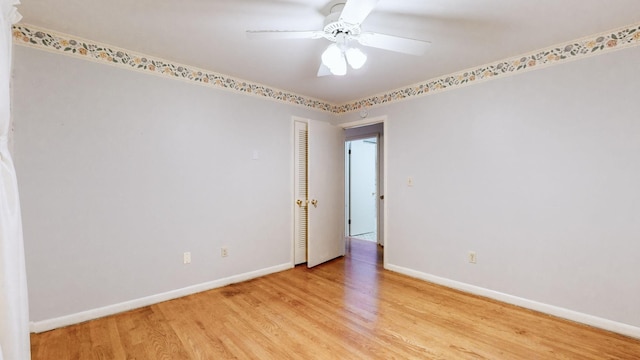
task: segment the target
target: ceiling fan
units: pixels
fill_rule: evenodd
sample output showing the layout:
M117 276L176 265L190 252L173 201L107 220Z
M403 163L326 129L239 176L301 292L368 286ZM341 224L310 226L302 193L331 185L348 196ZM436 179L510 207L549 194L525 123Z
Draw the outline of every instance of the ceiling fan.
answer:
M326 39L332 42L323 53L321 57L322 61L317 76L334 75L342 76L347 73L347 63L354 69L362 68L368 57L359 49L353 46L355 42L365 46L419 56L423 54L429 46L431 42L372 32L365 32L361 31L361 25L377 4L379 0L340 0L331 7L330 14L326 17L323 30L307 31L292 31L270 30L247 31L247 36L251 39Z

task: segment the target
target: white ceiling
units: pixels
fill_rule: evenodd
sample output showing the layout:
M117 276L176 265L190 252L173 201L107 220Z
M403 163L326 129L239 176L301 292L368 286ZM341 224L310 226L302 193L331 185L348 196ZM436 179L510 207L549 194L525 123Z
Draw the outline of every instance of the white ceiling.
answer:
M431 41L432 45L425 55L417 57L370 48L361 48L370 56L367 64L360 70L352 70L344 77L316 77L322 52L330 42L326 40L247 40L245 30L321 30L330 0L23 0L18 9L25 18L21 22L224 74L338 104L362 98L443 75L635 23L640 22L640 0L381 0L362 25L363 31L371 31Z

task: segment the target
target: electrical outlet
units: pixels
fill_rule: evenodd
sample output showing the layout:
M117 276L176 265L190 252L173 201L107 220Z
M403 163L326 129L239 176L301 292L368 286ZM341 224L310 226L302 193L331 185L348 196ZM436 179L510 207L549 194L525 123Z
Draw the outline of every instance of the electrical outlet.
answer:
M224 247L222 247L221 250L221 257L227 257L228 255L228 248Z
M477 263L477 259L476 252L474 251L469 251L468 255L468 259L469 263L475 264Z
M407 180L407 186L409 187L413 187L414 185L414 181L413 177L408 177Z
M183 257L183 263L186 264L190 264L191 262L191 253L189 252L184 252Z

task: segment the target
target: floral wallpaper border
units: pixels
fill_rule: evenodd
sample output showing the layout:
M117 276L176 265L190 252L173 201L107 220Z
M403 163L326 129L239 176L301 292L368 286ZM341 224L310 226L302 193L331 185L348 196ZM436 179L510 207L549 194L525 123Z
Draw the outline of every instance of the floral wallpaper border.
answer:
M323 101L236 78L186 65L175 63L127 50L101 44L69 35L64 35L48 30L25 24L18 24L13 26L12 33L14 40L14 44L33 47L62 53L99 62L104 62L114 65L176 79L191 81L202 85L230 90L315 109L330 112L337 113L337 106Z
M636 24L534 52L440 77L366 98L341 104L333 104L308 97L185 65L173 63L130 51L96 43L68 35L64 35L26 24L13 25L13 37L16 44L65 53L70 55L172 78L195 82L199 84L216 88L221 88L323 111L341 114L391 103L485 81L496 77L520 73L551 65L633 46L640 45L640 24Z
M352 112L357 110L417 97L453 88L481 82L500 76L510 75L564 62L634 46L640 45L640 23L611 31L587 37L582 39L492 63L465 70L380 94L340 105L337 112L342 113Z

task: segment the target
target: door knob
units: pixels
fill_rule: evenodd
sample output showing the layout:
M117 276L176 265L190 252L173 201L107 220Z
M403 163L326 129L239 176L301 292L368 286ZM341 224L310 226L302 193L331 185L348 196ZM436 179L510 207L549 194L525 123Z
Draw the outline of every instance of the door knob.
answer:
M318 201L316 199L312 199L314 200L311 200L311 204L315 207L317 207Z

